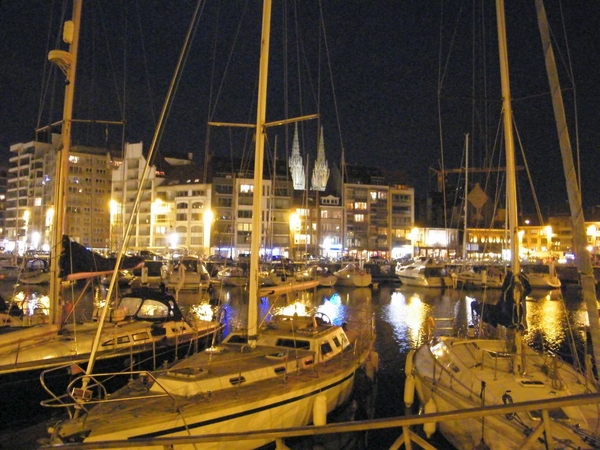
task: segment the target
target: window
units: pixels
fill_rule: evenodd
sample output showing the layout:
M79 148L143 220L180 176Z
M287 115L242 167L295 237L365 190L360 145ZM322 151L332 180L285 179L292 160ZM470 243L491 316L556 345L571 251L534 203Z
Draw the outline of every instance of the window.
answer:
M331 356L330 353L334 352L329 342L323 342L320 347L321 347L321 355L324 357Z
M253 191L253 185L247 184L244 184L240 185L240 194L248 194L252 195Z
M311 342L302 340L294 339L289 339L281 338L276 341L276 346L278 346L292 348L306 349L309 350L310 348L310 343Z
M134 342L145 340L149 339L149 336L147 332L142 332L144 333L137 333L133 334L133 338Z

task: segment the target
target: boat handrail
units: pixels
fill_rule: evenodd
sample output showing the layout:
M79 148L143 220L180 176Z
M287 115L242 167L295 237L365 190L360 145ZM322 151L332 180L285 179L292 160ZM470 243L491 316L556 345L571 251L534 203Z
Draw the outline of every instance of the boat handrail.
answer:
M189 436L180 436L165 438L137 438L135 444L140 447L149 448L163 448L176 445L184 445L232 442L254 438L268 437L277 441L293 437L312 436L381 430L388 429L397 429L400 436L395 442L405 442L409 440L419 444L423 442L410 428L432 422L441 423L449 421L461 421L505 414L532 411L542 411L540 424L537 430L543 430L546 425L545 420L549 421L548 426L556 424L564 425L549 418L549 414L543 414L551 409L595 404L600 402L600 393L596 394L584 394L550 399L463 409L455 411L408 415L394 417L326 424L326 425L252 431L247 430L231 433L208 434ZM77 449L121 448L132 445L131 440L110 440L112 441L94 442L77 444ZM55 450L63 446L48 443L40 445L39 450ZM72 444L68 444L68 448L74 448ZM401 435L406 434L406 439ZM391 445L390 450L395 447Z

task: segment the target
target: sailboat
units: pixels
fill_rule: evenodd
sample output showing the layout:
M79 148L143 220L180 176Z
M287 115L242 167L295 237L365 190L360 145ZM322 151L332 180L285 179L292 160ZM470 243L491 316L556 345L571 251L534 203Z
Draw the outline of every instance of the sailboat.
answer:
M505 144L507 167L507 200L511 249L511 268L504 281L502 297L497 305L484 305L488 312L483 312L484 319L504 333L506 338L450 337L434 337L408 355L406 388L409 393L416 392L426 412L449 412L482 407L561 399L598 392L597 385L591 367L584 373L579 372L575 367L560 360L557 355L535 350L524 344L523 335L525 328L524 316L525 288L521 273L518 255L518 234L515 163L510 88L508 72L504 1L496 0L496 7L503 101ZM600 444L598 405L581 402L568 407L552 408L489 416L482 418L448 421L439 424L440 432L456 449L598 448ZM598 324L595 308L589 322ZM542 8L541 1L537 1L538 11ZM406 402L411 404L411 396L407 395ZM428 435L434 431L429 428L425 430ZM583 251L579 257L586 259Z
M113 362L120 370L122 362L149 353L153 358L168 359L167 350L211 336L221 328L221 324L210 319L194 321L183 316L173 297L157 290L140 289L114 300L109 295L105 301L109 325L101 329L97 314L88 320L74 319L73 304L61 297L61 285L63 281L87 280L86 290L93 278L114 274L120 270L139 268L143 262L141 257L106 258L86 248L63 234L67 175L69 162L70 130L81 13L81 0L76 0L73 5L73 20L67 22L64 35L70 45L69 51L55 50L50 52L49 59L60 66L67 75L63 123L62 145L57 153L56 189L54 198L56 215L53 229L50 278L50 311L42 319L33 321L24 316L20 318L19 325L0 335L0 381L24 379L38 383L42 371L53 370L53 379L58 379L56 370L61 368L61 375L68 376L67 368L87 364L92 353L95 338L101 341L98 357L108 369ZM11 395L5 395L2 401L8 401Z
M202 436L215 433L246 432L302 426L312 423L323 423L327 414L347 401L352 393L356 374L362 367L375 365L376 356L373 350L374 330L372 318L345 326L333 324L325 314L275 316L259 323L258 316L259 290L259 256L261 233L261 201L266 122L267 73L268 68L271 10L271 0L265 0L263 12L256 127L252 235L251 240L247 329L232 332L220 344L195 354L164 370L141 374L107 400L94 398L92 386L73 398L70 406L77 408L79 414L57 425L53 430L51 442L96 442L142 438L175 438L183 436ZM254 437L235 441L235 449L252 449L273 441L272 437ZM176 445L180 448L232 448L229 442Z

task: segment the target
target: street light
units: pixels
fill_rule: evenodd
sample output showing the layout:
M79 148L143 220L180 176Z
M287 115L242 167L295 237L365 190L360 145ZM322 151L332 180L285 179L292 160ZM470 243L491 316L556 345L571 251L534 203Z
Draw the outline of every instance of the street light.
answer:
M549 226L544 227L544 232L547 238L547 248L549 255L551 254L552 244L551 237L552 239L552 227L548 225Z
M203 243L204 251L206 256L210 255L210 241L212 225L214 218L214 213L209 209L204 212L203 218L204 222Z
M291 257L294 258L294 254L293 247L295 243L297 233L299 230L301 225L300 216L296 213L291 213L289 221L290 235L290 247L292 251Z

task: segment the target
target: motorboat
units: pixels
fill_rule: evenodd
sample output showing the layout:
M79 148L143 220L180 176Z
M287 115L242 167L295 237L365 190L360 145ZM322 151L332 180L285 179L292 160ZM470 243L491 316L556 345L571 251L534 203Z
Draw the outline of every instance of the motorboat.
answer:
M395 273L401 282L406 285L411 286L430 287L435 288L452 286L452 280L444 264L435 261L429 258L415 261L409 265L397 266Z
M451 275L454 285L462 287L476 289L501 289L505 275L505 268L499 265L475 263L468 263L459 266Z
M244 286L248 284L248 276L242 267L238 266L225 266L217 272L217 278L223 286Z
M337 281L337 277L326 267L319 266L318 264L309 264L304 268L296 272L295 277L297 281L318 280L318 286L327 287L334 286Z
M356 287L366 287L372 284L372 275L365 270L354 263L351 263L333 273L337 279L335 284L339 286Z
M265 266L259 275L261 286L275 286L290 283L295 280L295 274L293 269L288 264L278 263L274 263Z
M17 279L20 284L29 284L34 285L49 284L51 276L49 258L33 258L28 260L27 260Z
M557 274L553 263L543 263L528 263L521 264L522 273L526 276L529 283L532 288L541 289L559 289L562 284L560 279Z
M193 290L198 291L206 291L211 286L211 278L204 264L198 257L192 256L185 256L170 264L170 269L165 274L164 284L167 291Z

